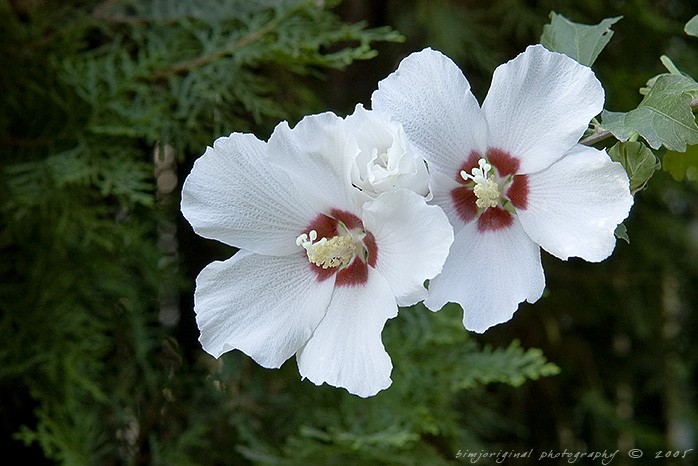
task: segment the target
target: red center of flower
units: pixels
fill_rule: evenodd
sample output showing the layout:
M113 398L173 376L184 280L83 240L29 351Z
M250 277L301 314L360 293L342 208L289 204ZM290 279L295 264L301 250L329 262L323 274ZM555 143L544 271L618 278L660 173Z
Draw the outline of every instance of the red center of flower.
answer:
M451 197L456 211L460 219L467 223L476 219L479 232L492 231L510 227L514 221L512 211L527 208L528 192L528 176L523 174L517 174L520 164L519 159L498 148L488 148L484 157L478 151L471 151L467 158L460 167L456 175L456 180L462 185L451 191ZM481 160L485 160L491 168L480 180L465 179L461 173L472 174L474 169L482 168Z
M320 247L309 246L313 252L307 253L310 260L309 265L315 274L318 281L323 281L336 274L335 284L341 286L355 286L364 284L368 279L368 266L375 267L377 260L377 246L374 235L370 232L365 230L362 222L355 214L333 208L328 215L320 214L308 225L306 232L314 231L316 239L315 245ZM312 254L317 251L317 255Z

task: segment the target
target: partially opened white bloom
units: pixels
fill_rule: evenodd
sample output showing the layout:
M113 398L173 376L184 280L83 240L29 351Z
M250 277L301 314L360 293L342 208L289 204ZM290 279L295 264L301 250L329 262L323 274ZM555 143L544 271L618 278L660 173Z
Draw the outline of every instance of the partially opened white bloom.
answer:
M535 302L542 294L545 284L540 258L540 247L563 260L575 255L589 261L601 261L611 254L615 245L614 230L628 215L632 202L627 175L620 164L612 162L606 153L577 143L593 117L602 110L604 98L603 89L591 70L569 58L536 45L495 70L490 90L481 108L471 92L469 84L455 64L441 53L427 49L405 58L395 72L382 81L372 98L373 109L387 112L403 124L406 134L427 160L432 181L433 201L443 208L454 227L455 239L442 274L430 282L427 306L434 311L451 301L464 307L464 327L479 332L510 319L521 301Z
M375 197L381 193L403 188L411 190L422 196L429 194L427 169L423 159L414 149L406 136L401 124L391 120L389 115L367 110L360 104L356 106L355 112L346 119L352 136L356 139L359 150L351 166L351 179L353 184L371 197Z
M369 199L350 183L350 167L360 150L345 121L329 113L306 117L293 129L281 122L267 144L251 135L235 133L219 139L196 162L183 187L181 210L198 234L241 249L229 260L211 263L199 274L195 296L195 310L203 348L215 357L238 348L266 368L278 368L295 353L300 373L316 384L329 383L365 398L390 385L391 361L381 342L381 332L387 320L397 315L397 305L411 305L425 297L424 281L440 273L454 234L441 208L428 205L420 195L402 188Z

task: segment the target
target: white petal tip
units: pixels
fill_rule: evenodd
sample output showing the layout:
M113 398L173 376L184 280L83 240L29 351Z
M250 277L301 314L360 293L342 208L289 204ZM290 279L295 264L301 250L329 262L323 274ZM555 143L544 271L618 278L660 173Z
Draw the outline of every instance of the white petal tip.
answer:
M364 398L369 398L390 387L393 381L388 377L387 383L384 383L377 386L376 385L369 387L349 387L338 384L333 384L325 380L314 380L305 376L301 376L302 381L308 380L310 382L319 387L326 385L334 388L346 390L349 394Z

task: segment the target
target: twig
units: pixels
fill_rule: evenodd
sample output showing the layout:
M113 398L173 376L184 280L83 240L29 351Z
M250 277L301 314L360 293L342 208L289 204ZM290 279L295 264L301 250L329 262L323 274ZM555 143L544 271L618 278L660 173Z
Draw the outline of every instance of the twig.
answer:
M207 55L203 55L191 60L185 61L175 64L170 67L159 70L153 73L151 77L155 80L159 80L169 76L183 73L195 68L203 66L227 55L231 55L237 50L258 40L263 36L275 28L280 20L280 18L275 18L259 29L247 35L242 37L231 44L227 47Z

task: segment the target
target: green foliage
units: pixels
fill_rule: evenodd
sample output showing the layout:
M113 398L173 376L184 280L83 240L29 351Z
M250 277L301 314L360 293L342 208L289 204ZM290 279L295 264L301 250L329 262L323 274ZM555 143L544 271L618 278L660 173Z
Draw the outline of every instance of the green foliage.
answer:
M698 131L693 110L698 92L698 82L680 72L668 57L662 55L661 60L670 73L661 74L648 81L647 86L639 91L646 95L637 108L626 113L604 111L602 124L605 129L622 141L636 139L638 135L643 137L653 149L669 148L662 156L665 170L669 171L676 180L680 180L687 176L692 177L697 163L691 149L698 141ZM614 159L623 163L631 179L631 190L636 191L644 188L649 178L659 165L656 156L642 143L628 141L632 146L614 146L609 153ZM678 155L683 152L687 154Z
M615 237L623 240L627 243L629 244L630 243L630 239L627 232L627 228L625 224L621 222L616 228L614 232Z
M698 83L689 77L676 74L665 74L658 77L638 107L628 112L615 112L603 111L602 122L604 129L611 131L620 141L627 141L633 134L638 133L645 139L652 148L657 149L663 146L668 149L682 152L686 150L686 144L698 144L698 128L690 106L691 102L698 91Z
M650 149L641 142L633 141L617 142L608 152L611 159L622 164L629 176L631 193L634 194L645 188L650 178L653 176L654 172L660 169L660 163L658 159Z
M674 151L668 151L662 156L664 170L670 173L675 180L681 181L685 178L692 181L698 181L698 145L687 146L686 152L682 153Z
M518 340L513 340L509 347L502 349L497 349L487 346L480 352L474 352L465 358L464 365L468 371L458 383L463 388L469 388L481 384L496 382L504 382L516 387L521 385L528 379L535 380L542 376L550 376L559 374L559 368L553 364L545 361L542 351L535 348L527 350L522 349Z
M311 94L301 76L319 75L319 68L341 68L356 60L367 59L376 56L370 44L380 40L400 40L401 36L387 28L368 30L363 23L349 24L340 21L333 13L311 1L257 2L222 2L213 0L201 5L190 2L108 2L95 9L81 26L91 32L96 25L105 39L101 45L60 59L56 67L63 80L77 85L76 92L92 109L85 126L97 135L120 137L139 137L170 144L180 150L200 151L216 137L228 133L233 129L250 131L255 124L298 116L310 111L307 101Z
M590 66L595 62L597 57L610 41L613 34L611 26L621 19L621 17L607 18L597 25L586 25L573 22L552 11L550 16L551 22L544 26L543 33L539 42L549 50L566 54L583 65Z
M582 142L594 144L611 135L620 140L608 151L612 158L622 163L629 175L633 194L645 188L650 177L660 166L657 156L641 142L636 142L638 136L642 136L653 149L670 149L669 161L673 176L680 180L692 165L691 158L687 157L679 161L675 154L686 150L687 145L698 143L698 128L692 111L698 94L698 83L690 77L680 72L668 57L662 56L661 61L670 72L656 76L647 82L647 87L639 90L645 97L637 108L628 112L603 111L601 125L595 120L588 138ZM591 66L613 35L611 28L621 17L607 18L597 25L589 26L573 22L552 11L550 24L545 25L540 41L549 50L564 53L585 65ZM617 231L619 237L627 239L627 231ZM686 26L687 32L691 30L691 21Z

